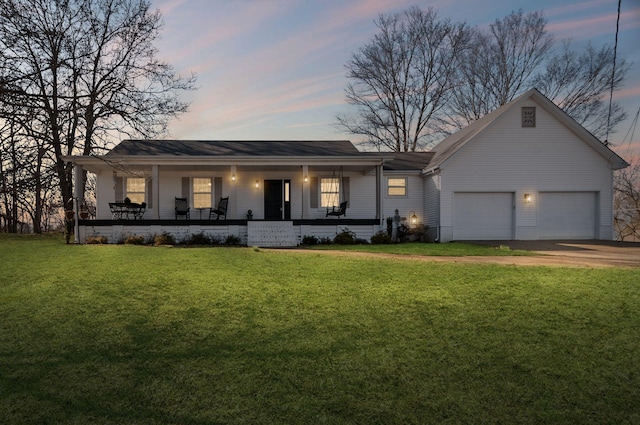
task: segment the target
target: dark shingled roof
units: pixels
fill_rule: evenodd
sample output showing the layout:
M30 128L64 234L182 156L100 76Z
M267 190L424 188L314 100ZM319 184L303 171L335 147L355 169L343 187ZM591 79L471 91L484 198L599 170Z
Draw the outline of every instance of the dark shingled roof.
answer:
M359 156L363 154L349 141L216 141L194 140L124 140L106 155L147 156L159 155L164 156Z
M393 159L385 161L384 166L385 170L397 171L418 170L424 169L429 163L435 154L434 152L393 152Z
M182 157L207 157L216 156L231 157L235 156L248 157L337 157L372 158L385 158L384 170L413 171L424 169L434 156L434 152L361 152L349 141L224 141L202 140L124 140L110 151L106 156L147 156Z

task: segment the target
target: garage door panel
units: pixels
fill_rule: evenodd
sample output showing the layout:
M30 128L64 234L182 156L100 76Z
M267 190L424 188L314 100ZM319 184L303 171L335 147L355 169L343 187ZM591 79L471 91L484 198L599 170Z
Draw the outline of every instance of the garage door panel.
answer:
M464 192L456 192L454 196L454 228L453 235L455 240L481 240L485 239L498 240L508 240L513 238L513 193L509 192L476 193Z
M596 235L596 203L597 197L595 192L540 192L539 196L538 211L538 234L540 239L594 239Z

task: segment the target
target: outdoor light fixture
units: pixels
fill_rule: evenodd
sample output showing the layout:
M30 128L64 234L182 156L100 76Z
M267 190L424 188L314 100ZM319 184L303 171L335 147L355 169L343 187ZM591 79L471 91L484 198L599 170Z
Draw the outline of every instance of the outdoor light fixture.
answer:
M532 194L525 193L524 196L524 202L527 203L531 203L532 200L531 195Z
M231 180L235 182L236 181L236 177L234 173L233 175L232 173Z
M259 180L256 180L255 183L255 187L256 189L259 188Z
M417 217L414 211L411 211L411 215L410 219L411 221L411 225L413 226L417 224Z
M306 184L309 180L308 175L305 175L304 177L304 181Z

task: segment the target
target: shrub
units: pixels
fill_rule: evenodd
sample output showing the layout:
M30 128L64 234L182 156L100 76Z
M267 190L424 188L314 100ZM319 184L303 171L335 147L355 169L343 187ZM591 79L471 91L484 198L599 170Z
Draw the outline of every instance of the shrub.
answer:
M406 242L408 239L410 232L410 228L404 221L398 226L397 231L398 242Z
M226 245L234 246L241 245L241 241L239 237L235 235L229 235L225 238L224 243Z
M333 241L330 237L323 237L319 239L319 244L322 245L330 245L334 242Z
M87 238L86 243L87 244L108 244L108 238L105 236L91 236Z
M210 245L211 243L211 238L202 232L199 233L190 235L189 239L186 242L187 245Z
M166 245L175 245L175 239L171 234L164 232L163 233L154 237L154 244L155 246Z
M319 241L319 240L316 236L310 235L312 236L304 236L302 240L302 245L306 245L311 246L318 245Z
M140 235L131 235L127 237L126 237L123 244L140 245L144 245L145 241L144 236Z
M333 241L335 244L348 245L355 244L356 242L356 237L355 233L347 229L343 229L342 231L335 236Z
M216 235L211 235L210 238L210 244L213 245L223 245L225 240L225 239L220 236Z
M392 242L391 236L386 232L384 231L379 231L371 237L371 243L374 244L391 244Z

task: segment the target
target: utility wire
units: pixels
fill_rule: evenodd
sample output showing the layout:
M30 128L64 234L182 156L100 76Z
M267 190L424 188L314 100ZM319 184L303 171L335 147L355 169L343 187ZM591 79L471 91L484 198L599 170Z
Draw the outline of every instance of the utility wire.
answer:
M618 8L615 37L613 64L611 80L609 108L607 120L606 137L604 144L608 146L609 144L609 140L610 122L612 111L612 102L614 86L616 66L617 49L618 41L619 26L621 5L621 0L618 0Z

